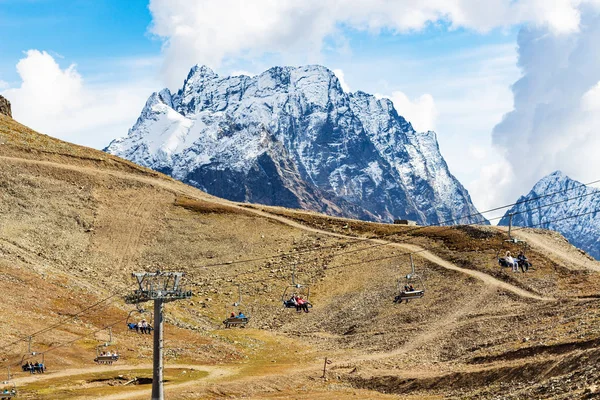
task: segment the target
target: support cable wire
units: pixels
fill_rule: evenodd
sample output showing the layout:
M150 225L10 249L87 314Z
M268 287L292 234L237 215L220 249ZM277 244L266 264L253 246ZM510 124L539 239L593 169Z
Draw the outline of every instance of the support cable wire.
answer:
M409 237L396 241L392 241L383 243L378 243L352 250L338 252L331 254L331 257L350 254L368 250L375 248L404 243L410 239L412 239ZM567 202L592 195L600 195L600 191L596 192L588 193L552 203L547 204L537 207L534 209L529 209L513 213L513 215L518 215ZM225 279L241 275L246 275L256 273L253 271L247 271L225 276L218 279ZM297 261L295 265L304 265L315 261L313 260L307 260L303 261ZM438 233L456 229L457 226L449 226L437 232ZM476 221L471 223L458 226L469 226L476 225L484 221ZM360 239L360 242L367 241L378 240L379 236L374 238L370 238ZM309 249L309 251L315 251L330 248L335 246L330 246L326 247L320 247L316 249ZM491 221L500 219L504 217L495 217L497 218L489 219ZM418 229L427 228L425 227L418 227ZM263 259L269 259L272 257L266 257ZM513 229L514 231L519 229ZM336 247L340 245L335 245ZM297 255L298 253L293 253Z
M440 226L444 226L450 222L456 222L466 218L473 217L491 212L497 211L517 205L523 204L551 196L556 194L569 192L573 190L600 182L600 180L596 180L585 184L560 191L557 191L498 207L483 211L477 214L472 214L441 222L434 224L419 226L405 231L395 232L363 238L350 239L343 244L350 244L384 238L395 235L407 235L426 228ZM323 246L316 249L312 248L299 251L263 257L218 263L207 264L199 268L206 269L214 267L248 263L252 262L268 260L278 258L284 258L293 255L298 255L326 249L337 248L339 244ZM477 225L489 221L500 220L504 216L487 219L483 219L466 224L454 225L447 226L447 230L453 229L457 226L468 226ZM575 197L551 204L554 205L575 199L592 195L600 194L600 191L583 194ZM514 213L514 215L523 213L523 212ZM540 208L546 207L542 205Z
M27 340L31 337L31 338L50 331L55 329L76 318L88 312L88 311L117 296L122 295L122 291L113 293L109 296L102 299L93 304L82 309L75 314L64 318L60 321L56 323L45 328L39 330L5 345L0 346L0 351L4 351L8 348ZM108 305L114 303L119 299L116 299L106 304Z
M78 341L92 336L99 332L115 326L127 320L127 317L107 325L106 325L91 332L83 335L79 335L74 339L64 343L59 344L55 346L52 346L45 351L36 353L35 355L44 355L47 353L63 347L69 346ZM15 363L7 365L10 367L15 366L20 366L20 361Z
M331 270L345 268L363 264L372 262L388 260L398 258L402 256L418 254L432 250L431 246L430 248L426 248L416 251L411 251L384 257L374 258L369 259L327 268L327 270ZM530 228L534 228L540 225L566 220L597 213L600 213L600 208L592 211L580 214L572 215L555 220L542 222L538 224L516 228L512 230L521 230ZM284 279L277 277L271 277L273 278L259 279L244 282L244 285L254 283L259 283L268 280ZM252 275L257 273L255 270L248 273L240 273L236 275L248 274ZM397 242L391 242L387 244L392 244ZM225 279L226 277L218 279Z

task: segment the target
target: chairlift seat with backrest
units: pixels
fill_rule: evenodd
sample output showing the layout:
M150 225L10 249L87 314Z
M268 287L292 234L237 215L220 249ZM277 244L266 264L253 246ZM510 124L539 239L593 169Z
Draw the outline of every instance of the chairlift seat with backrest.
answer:
M227 318L223 321L225 328L236 327L245 327L249 321L249 317L240 312L241 313L235 316L235 312L232 312L231 316ZM242 291L240 283L236 283L238 296L237 300L231 305L235 308L239 308L242 304Z
M249 317L245 317L241 318L237 317L230 317L226 319L222 322L224 323L226 328L235 327L239 326L240 327L245 327L249 321Z
M101 348L105 348L113 346L113 342L112 329L108 327L109 335L109 341L102 344L96 347L96 358L93 360L98 364L112 364L119 360L120 356L117 351L109 355L103 354L100 350Z
M415 299L424 297L425 291L423 290L416 290L412 291L402 291L398 297L399 301Z
M13 381L12 383L11 380L10 367L9 369L8 376L8 380L4 381L1 382L3 386L0 392L0 400L5 400L12 399L16 397L17 397L17 390L16 385Z
M16 388L13 388L9 389L3 389L0 393L0 398L1 400L5 400L12 399L17 397L17 392Z
M120 356L118 355L109 355L111 356L103 355L98 355L93 361L99 364L112 364L117 361L118 361Z
M411 273L405 276L403 286L400 278L398 281L398 288L399 292L394 299L394 303L400 303L404 301L408 302L410 300L423 298L425 294L425 286L423 281L421 277L416 273L414 264L412 254L410 255L411 269ZM407 290L407 287L413 287L412 290ZM416 285L416 290L414 287Z
M45 362L45 353L43 352L32 351L32 339L33 338L29 337L28 351L21 359L21 368L23 372L38 373L43 373L46 371ZM38 358L34 363L29 362L33 357ZM41 356L41 362L39 362L39 357ZM36 367L35 363L39 364Z
M295 296L301 297L305 302L306 308L312 308L313 306L310 300L310 285L297 283L295 276L296 270L294 265L292 273L292 281L290 285L286 286L283 292L281 300L283 305L285 309L292 308L296 309L297 305L292 301L292 297Z

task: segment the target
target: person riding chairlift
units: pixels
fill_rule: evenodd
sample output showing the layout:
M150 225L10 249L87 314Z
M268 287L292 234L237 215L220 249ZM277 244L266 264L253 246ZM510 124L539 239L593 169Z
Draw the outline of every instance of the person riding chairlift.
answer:
M240 311L237 316L238 319L243 319L247 317Z
M300 296L298 296L296 302L297 300L297 304L296 308L297 312L300 312L302 310L307 313L309 312L308 307L308 302Z
M511 256L511 252L507 250L506 254L505 259L508 265L510 265L512 268L512 272L518 272L518 262Z
M141 332L144 334L150 334L150 327L146 320L144 318L141 322Z

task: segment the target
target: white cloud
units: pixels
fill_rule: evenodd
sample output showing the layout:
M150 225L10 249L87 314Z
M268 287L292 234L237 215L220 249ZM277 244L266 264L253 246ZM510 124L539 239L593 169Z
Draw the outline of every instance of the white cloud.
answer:
M558 36L549 34L548 29L540 28L523 29L519 36L519 65L524 75L513 85L514 107L493 130L493 143L502 150L515 173L513 184L519 194L527 193L536 180L558 168L573 178L583 181L597 180L600 169L600 159L597 155L600 150L600 136L597 131L600 124L600 54L597 50L597 45L600 40L600 14L582 11L582 22L580 30L567 35ZM514 201L517 194L498 193L505 200Z
M200 62L216 68L226 58L251 58L267 54L280 53L302 55L294 61L309 62L317 60L327 38L344 47L344 30L355 29L376 32L386 29L398 33L422 29L429 24L445 21L453 28L463 27L480 31L487 31L496 27L505 27L520 23L529 23L547 28L555 33L570 33L579 30L581 4L598 4L598 0L426 0L421 1L405 0L305 0L300 2L292 0L224 0L217 2L210 0L202 0L191 2L187 0L151 0L149 6L153 19L150 31L164 40L163 50L165 57L164 71L167 84L173 88L179 84L190 66Z
M514 183L515 177L511 166L503 157L496 157L493 152L486 151L486 156L488 162L480 167L479 172L479 177L466 185L470 188L470 193L473 199L477 199L477 206L480 211L484 211L515 202L520 195L527 193L529 189L524 193ZM506 211L506 209L491 213L487 213L483 216L489 219L494 219L492 222L495 226L499 220L493 218L501 217Z
M412 125L415 130L422 132L436 129L435 128L435 124L438 113L433 97L429 94L424 94L412 100L401 91L395 91L389 96L376 94L376 97L380 97L389 98L394 104L395 108L399 114L407 119Z
M97 148L103 148L110 140L124 135L134 122L151 90L136 83L115 86L99 85L87 85L74 64L63 69L49 53L36 50L28 50L24 58L17 63L17 71L23 81L19 87L5 89L2 94L12 102L13 117L20 122L42 132L62 139Z
M8 88L9 86L8 82L6 82L2 80L0 80L0 90L2 90Z
M257 74L248 71L242 70L234 70L228 75L233 76L247 76L252 77L256 75Z
M342 88L346 93L350 93L351 91L350 87L345 80L345 76L343 70L341 69L333 69L332 71L336 76Z

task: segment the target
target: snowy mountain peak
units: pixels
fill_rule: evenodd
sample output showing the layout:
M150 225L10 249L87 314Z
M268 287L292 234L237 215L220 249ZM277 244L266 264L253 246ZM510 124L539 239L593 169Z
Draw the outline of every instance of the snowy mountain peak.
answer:
M298 67L273 67L256 76L237 76L221 77L206 66L193 66L181 89L173 93L166 89L152 95L138 120L127 137L113 141L106 150L148 167L164 172L215 195L234 200L304 208L340 215L383 221L403 218L416 220L422 224L446 222L486 222L477 212L467 192L450 172L439 150L435 132L419 133L398 113L389 99L379 99L365 92L345 93L334 73L323 66L309 65ZM459 221L459 216L476 215Z
M561 171L556 171L539 180L528 194L519 198L519 203L509 209L498 225L509 225L509 214L514 214L512 223L516 226L544 228L558 231L576 246L586 251L596 259L600 259L600 214L595 210L600 210L600 190L586 186L579 182L570 178Z
M218 76L212 69L205 65L197 64L191 68L185 81L191 81L205 79L210 79L218 77Z
M534 189L543 189L549 186L553 186L559 184L569 183L570 182L575 182L571 179L561 171L557 170L547 175L541 179L535 184Z

